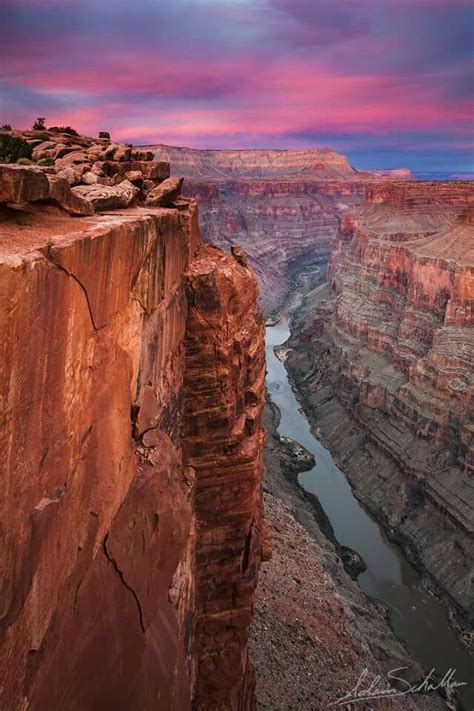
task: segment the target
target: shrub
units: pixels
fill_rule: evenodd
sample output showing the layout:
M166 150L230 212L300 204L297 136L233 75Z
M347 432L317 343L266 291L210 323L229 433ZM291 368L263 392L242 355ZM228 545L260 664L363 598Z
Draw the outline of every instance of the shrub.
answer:
M55 162L53 158L49 157L44 158L40 159L37 161L37 165L42 166L54 166Z
M3 124L0 128L0 130L7 131L11 131L12 129L11 125L7 123L5 124Z
M33 130L43 131L46 127L45 126L45 120L47 120L43 117L38 117L33 125Z
M47 129L51 132L58 133L62 133L74 136L79 136L79 133L73 128L69 126L62 126L58 127L54 126Z
M17 163L20 165L29 165L33 164L33 161L31 159L24 157L20 157L19 159L18 157Z
M103 131L99 132L99 138L104 139L110 140L111 137L109 132L107 131Z
M32 148L24 139L6 134L0 134L0 161L16 162L21 158L31 158Z

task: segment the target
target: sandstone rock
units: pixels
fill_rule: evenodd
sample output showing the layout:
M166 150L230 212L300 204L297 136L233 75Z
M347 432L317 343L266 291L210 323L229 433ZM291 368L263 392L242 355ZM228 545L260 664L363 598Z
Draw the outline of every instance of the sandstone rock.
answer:
M94 214L94 209L93 205L89 200L74 193L66 179L56 176L49 176L48 174L47 178L49 185L49 198L56 202L71 215L82 216L89 216Z
M102 162L98 161L95 161L91 167L91 171L100 177L106 177L106 175L102 167Z
M91 160L91 156L81 150L74 150L66 155L62 158L58 160L60 160L61 165L68 166L72 164L88 164Z
M116 161L108 160L103 163L103 169L107 175L112 176L116 174L123 176L129 171L141 171L145 179L157 181L161 181L167 179L170 175L170 164L162 161L126 161L122 162Z
M147 150L132 150L131 159L135 161L154 161L154 152Z
M57 176L66 180L72 186L79 182L81 176L71 167L66 167L56 171Z
M103 148L104 160L112 160L115 153L120 148L118 144L114 143L111 143Z
M184 180L183 178L169 178L147 193L145 204L150 206L159 207L168 207L172 206L174 200L178 198L180 194Z
M8 392L9 405L0 421L0 441L8 443L10 456L3 461L0 516L2 522L0 620L1 709L128 709L253 708L253 676L249 669L246 647L260 553L262 432L255 410L263 407L263 325L256 305L257 287L250 273L220 251L208 249L195 261L199 232L195 203L186 211L132 212L88 220L86 228L78 230L67 215L61 223L46 210L40 233L3 241L0 262L0 298L3 308L0 392ZM143 440L132 439L132 421L143 407ZM244 394L248 387L259 394L250 411ZM182 459L195 461L200 483L190 465ZM208 316L205 334L201 333L202 316Z
M0 166L0 203L11 203L20 204L34 201L47 199L49 194L49 185L47 177L40 170L29 167L24 167L4 164Z
M112 158L115 161L119 161L121 162L130 160L131 152L131 146L122 145L114 151Z
M103 146L99 144L95 144L87 149L87 154L96 157L103 153Z
M143 181L143 174L139 171L129 171L125 173L125 175L126 179L136 185L142 185ZM153 186L154 188L154 183Z
M262 549L261 535L262 519L261 489L262 463L260 454L264 433L260 423L264 393L265 363L263 345L264 323L256 303L258 290L254 275L215 248L208 246L201 249L190 268L185 288L190 303L185 344L186 355L184 419L185 462L196 471L196 502L199 524L197 544L201 565L197 574L196 601L197 629L196 638L197 672L195 703L197 708L246 708L251 703L253 678L246 650L255 587ZM255 393L255 399L247 397L250 392Z
M91 171L87 171L89 172L85 172L82 176L81 182L86 184L87 185L92 185L96 184L100 182L100 180L99 176L95 173Z
M73 192L78 196L86 198L91 201L95 209L100 211L112 209L126 208L132 205L137 199L139 194L139 189L126 180L115 186L104 186L100 185L80 186L73 188Z
M143 182L142 189L144 194L146 195L149 191L155 189L156 185L153 181L149 180L144 180Z
M472 417L471 391L474 368L474 335L472 331L474 226L463 219L474 199L474 185L467 183L385 183L369 188L367 203L341 216L338 240L329 262L327 287L309 296L298 317L287 365L308 396L312 413L337 454L344 452L345 466L362 499L397 531L402 539L409 540L438 584L466 611L471 610L474 600L465 572L473 566L470 541L474 531L474 498L469 478L474 444L465 434L464 426ZM456 540L448 557L440 554L448 540Z

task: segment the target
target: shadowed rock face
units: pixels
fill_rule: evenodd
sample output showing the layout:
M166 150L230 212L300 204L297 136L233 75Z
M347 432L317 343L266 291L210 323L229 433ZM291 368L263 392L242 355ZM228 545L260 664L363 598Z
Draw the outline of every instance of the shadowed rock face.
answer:
M263 401L263 330L256 302L257 285L249 269L215 249L197 253L200 239L195 202L189 200L177 209L134 208L77 220L50 206L29 205L30 228L5 230L0 234L0 398L3 415L1 423L0 579L0 708L33 710L174 709L215 708L214 699L225 700L225 708L252 708L253 682L246 650L254 587L260 561L261 502L260 497L262 433L259 420Z
M345 157L329 149L315 149L304 151L251 150L203 151L159 145L152 147L158 160L171 160L173 173L186 176L184 193L197 198L200 204L201 226L204 239L226 250L233 244L239 244L248 252L250 264L257 274L261 288L261 303L266 317L281 306L292 279L305 268L327 260L335 242L338 228L338 215L342 209L359 204L363 199L366 187L374 182L374 176L353 169ZM388 174L376 180L389 179Z
M214 247L201 247L185 281L189 306L188 325L185 340L185 389L184 412L185 461L196 473L196 513L198 521L196 593L196 658L198 673L195 702L197 708L241 708L249 708L254 684L249 668L247 642L262 547L261 535L262 523L261 484L264 431L260 424L264 399L265 364L263 319L256 303L258 290L251 270Z
M337 244L330 258L327 285L309 294L294 325L288 367L301 388L308 408L337 455L344 456L344 466L365 502L414 546L428 571L463 610L472 614L472 549L474 499L472 481L474 454L473 424L474 320L474 228L471 220L474 189L469 183L432 183L388 184L369 191L367 203L342 217ZM341 407L353 418L351 426Z

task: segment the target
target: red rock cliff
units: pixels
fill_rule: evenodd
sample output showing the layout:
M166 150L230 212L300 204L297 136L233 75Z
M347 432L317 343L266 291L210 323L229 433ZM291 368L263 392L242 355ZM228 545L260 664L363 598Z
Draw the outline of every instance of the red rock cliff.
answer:
M249 268L213 248L198 252L197 205L181 201L179 209L137 208L81 218L70 218L54 206L29 206L29 229L21 229L6 207L0 239L1 404L2 488L0 495L1 565L0 624L0 707L9 710L164 709L209 708L249 709L253 703L252 677L246 647L261 548L261 415L264 371L262 322L256 305L257 287Z
M367 203L342 217L337 245L331 256L328 273L329 285L308 296L295 326L293 344L298 350L287 359L293 375L297 378L313 417L334 447L365 502L411 544L429 572L463 610L472 613L472 538L474 534L472 473L473 469L473 371L474 235L471 217L474 189L471 183L428 183L388 184L369 190ZM352 425L341 414L338 403L350 414Z

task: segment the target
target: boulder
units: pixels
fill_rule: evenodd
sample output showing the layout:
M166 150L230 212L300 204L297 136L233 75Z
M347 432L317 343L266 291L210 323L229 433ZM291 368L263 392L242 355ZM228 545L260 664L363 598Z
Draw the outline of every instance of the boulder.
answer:
M131 170L133 171L127 171L125 174L126 179L133 183L134 185L141 186L143 183L143 179L144 181L143 175L141 171L135 171Z
M119 149L119 145L115 143L112 143L104 148L103 151L105 161L106 160L111 160L115 152Z
M88 163L91 161L91 156L85 152L81 150L74 150L63 157L59 159L63 165L77 164Z
M122 145L113 153L113 160L121 162L130 160L131 152L131 146Z
M67 180L56 175L48 175L47 179L49 186L49 199L53 200L71 215L80 216L89 216L94 214L94 208L92 202L85 198L74 193L71 188Z
M57 176L66 180L72 186L79 182L81 177L79 173L75 171L72 167L68 166L61 169L56 173Z
M87 185L93 185L99 183L100 179L100 177L95 173L91 171L89 171L84 173L81 179L81 181Z
M102 166L103 165L101 161L95 161L91 167L91 171L100 177L105 177L105 173Z
M184 180L182 177L171 177L161 183L153 189L148 192L146 197L145 204L149 206L158 207L171 207L180 194Z
M94 144L94 145L87 149L87 153L92 156L99 156L103 151L103 146L98 144Z
M38 200L48 199L49 189L48 179L44 173L36 168L13 165L0 164L0 203L11 203L20 204Z
M132 205L136 200L140 191L129 180L124 180L119 185L111 186L96 185L78 186L72 189L75 194L91 201L95 209L99 211L114 209L126 208Z

